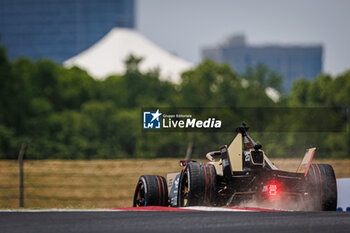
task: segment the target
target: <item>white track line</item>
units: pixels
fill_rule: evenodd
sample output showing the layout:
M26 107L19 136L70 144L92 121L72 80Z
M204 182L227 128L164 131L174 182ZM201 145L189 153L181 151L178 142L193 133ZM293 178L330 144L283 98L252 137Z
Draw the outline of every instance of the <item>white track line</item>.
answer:
M119 210L99 209L42 209L38 210L34 209L3 209L5 210L0 210L0 214L2 212L27 212L31 213L40 212L116 212L125 211L123 210Z
M219 207L209 207L199 206L195 206L193 207L180 207L180 209L188 209L192 210L207 211L218 211L235 212L253 212L253 210L234 209L231 209ZM256 210L255 212L257 212Z

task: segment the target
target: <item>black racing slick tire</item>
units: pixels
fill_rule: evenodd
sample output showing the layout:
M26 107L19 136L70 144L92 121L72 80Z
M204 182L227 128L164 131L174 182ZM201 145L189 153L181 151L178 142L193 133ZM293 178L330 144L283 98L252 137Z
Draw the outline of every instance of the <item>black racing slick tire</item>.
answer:
M336 178L332 166L328 164L311 164L306 177L308 194L308 200L309 210L322 211L335 211L337 206L337 187Z
M214 165L210 164L198 163L188 163L182 171L180 178L178 193L178 206L208 206L212 205L215 201L216 193L216 171Z
M155 175L142 175L139 179L136 185L133 201L133 207L150 206L168 206L168 192L166 180L164 177Z

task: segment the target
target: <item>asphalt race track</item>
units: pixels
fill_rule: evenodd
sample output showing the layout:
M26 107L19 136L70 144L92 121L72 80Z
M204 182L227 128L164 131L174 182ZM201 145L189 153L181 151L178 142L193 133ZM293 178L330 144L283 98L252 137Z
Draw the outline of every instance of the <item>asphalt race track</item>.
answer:
M191 233L198 232L204 233L233 232L238 232L242 233L255 232L261 233L266 232L272 233L291 232L313 232L317 233L332 232L350 232L350 212L219 212L215 211L211 212L189 211L174 212L168 211L94 211L82 212L77 211L75 212L0 212L0 233L22 232L31 233L55 233L78 232L84 233L93 232L160 232L187 232Z

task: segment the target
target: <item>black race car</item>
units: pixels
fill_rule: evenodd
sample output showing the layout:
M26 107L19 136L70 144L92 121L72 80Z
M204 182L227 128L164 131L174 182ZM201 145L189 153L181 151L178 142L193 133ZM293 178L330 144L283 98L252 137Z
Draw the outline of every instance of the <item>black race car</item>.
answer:
M337 202L337 187L335 175L332 166L327 164L311 164L316 148L308 149L296 172L280 171L266 156L261 145L256 144L252 138L247 134L248 127L244 124L236 129L237 135L230 145L221 147L218 151L208 152L206 158L210 161L206 163L200 163L193 161L180 161L180 165L185 167L180 173L171 173L167 175L167 181L163 176L147 175L141 175L136 186L133 202L133 207L146 206L171 206L175 207L198 206L236 206L272 208L296 210L336 210Z

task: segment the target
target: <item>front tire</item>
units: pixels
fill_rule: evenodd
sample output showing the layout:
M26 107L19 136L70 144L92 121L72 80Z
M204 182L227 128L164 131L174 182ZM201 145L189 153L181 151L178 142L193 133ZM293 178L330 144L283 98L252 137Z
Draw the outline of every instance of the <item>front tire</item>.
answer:
M309 209L317 211L335 211L337 206L337 189L336 178L332 166L328 164L311 164L306 177L307 187L309 195L308 199Z
M163 176L149 175L142 175L139 179L136 185L133 201L133 207L152 206L168 206L168 192L166 180Z
M215 168L212 164L194 163L189 163L183 170L181 174L180 179L178 193L178 206L209 206L213 204L215 200L216 194L216 172Z

